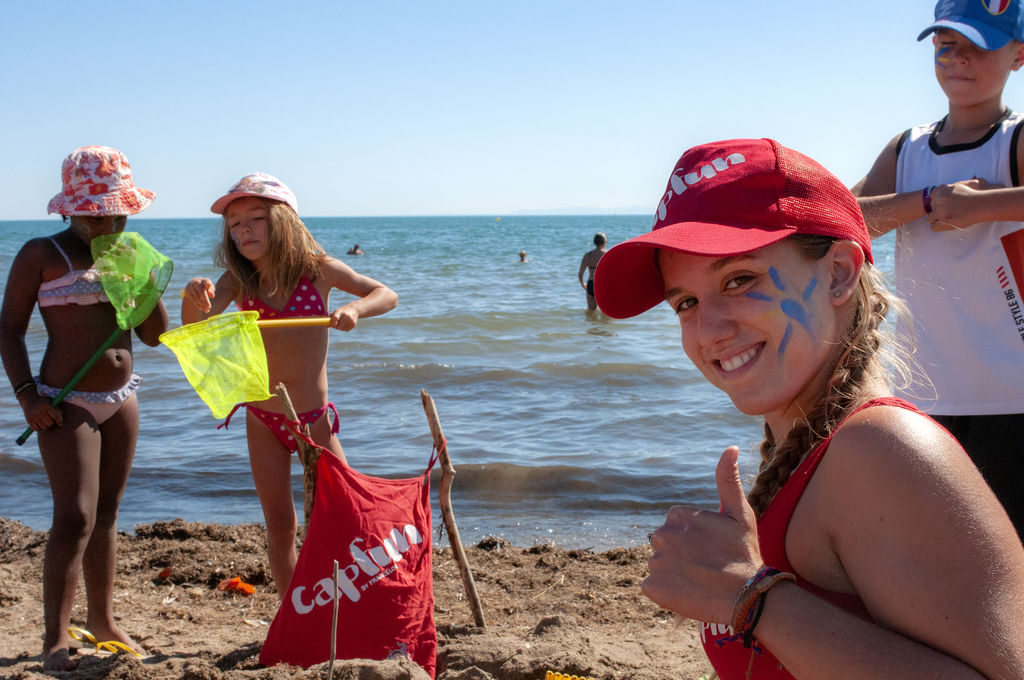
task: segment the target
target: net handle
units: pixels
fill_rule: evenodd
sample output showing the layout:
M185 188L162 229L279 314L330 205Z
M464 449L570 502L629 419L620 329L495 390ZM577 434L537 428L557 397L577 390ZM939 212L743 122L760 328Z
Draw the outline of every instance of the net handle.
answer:
M259 320L255 324L260 328L287 327L301 327L324 326L329 326L331 321L331 317L298 317L294 318Z

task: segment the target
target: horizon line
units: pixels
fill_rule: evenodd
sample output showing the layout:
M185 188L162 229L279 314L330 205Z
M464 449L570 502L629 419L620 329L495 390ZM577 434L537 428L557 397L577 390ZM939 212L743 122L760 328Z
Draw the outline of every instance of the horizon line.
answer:
M380 215L300 215L301 219L343 218L348 219L383 219L406 218L442 217L493 217L497 218L512 217L583 217L606 216L610 217L619 216L647 216L651 212L569 212L518 211L507 213L435 213ZM130 221L153 220L192 220L201 219L218 220L223 219L216 215L165 217L152 217L136 215L129 215ZM62 216L52 215L44 218L0 218L0 222L50 222Z

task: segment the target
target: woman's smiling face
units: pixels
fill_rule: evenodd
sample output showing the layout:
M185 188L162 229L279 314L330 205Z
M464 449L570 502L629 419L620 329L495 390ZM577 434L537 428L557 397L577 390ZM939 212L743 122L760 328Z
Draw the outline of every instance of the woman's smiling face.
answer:
M822 369L836 349L841 334L839 309L831 293L833 249L820 260L809 260L796 246L785 240L746 254L722 258L699 256L662 249L659 260L666 291L666 299L678 315L684 351L710 383L727 393L737 408L748 415L764 415L770 427L774 422L787 427L816 402L828 377Z

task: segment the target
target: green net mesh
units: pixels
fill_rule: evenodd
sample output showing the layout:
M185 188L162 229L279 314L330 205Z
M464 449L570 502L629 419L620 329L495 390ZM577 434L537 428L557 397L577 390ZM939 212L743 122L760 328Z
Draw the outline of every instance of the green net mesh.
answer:
M225 418L237 403L264 400L272 396L269 392L269 375L265 349L257 323L258 311L245 311L218 315L201 322L185 325L162 334L159 340L174 352L186 378L217 418Z
M92 239L91 249L104 291L115 309L117 322L120 328L127 330L133 328L143 321L153 311L170 280L173 270L172 260L157 251L136 232L124 232L97 236Z

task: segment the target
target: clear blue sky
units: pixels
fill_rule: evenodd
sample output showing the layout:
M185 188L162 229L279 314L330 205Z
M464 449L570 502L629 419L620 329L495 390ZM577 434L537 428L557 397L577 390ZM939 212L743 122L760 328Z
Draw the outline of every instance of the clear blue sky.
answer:
M59 164L70 151L83 144L115 145L129 156L139 185L157 191L157 201L141 216L157 218L207 216L210 203L241 176L256 169L274 174L294 188L303 216L506 214L520 210L652 212L676 158L689 146L721 138L770 136L817 159L849 185L860 179L884 144L901 129L943 116L946 103L933 77L930 41L916 42L916 34L932 21L931 0L802 1L558 1L287 2L194 0L171 2L6 2L0 24L0 123L5 159L0 165L0 219L44 219L47 201L59 190ZM1024 109L1022 74L1013 74L1005 94L1009 106Z

